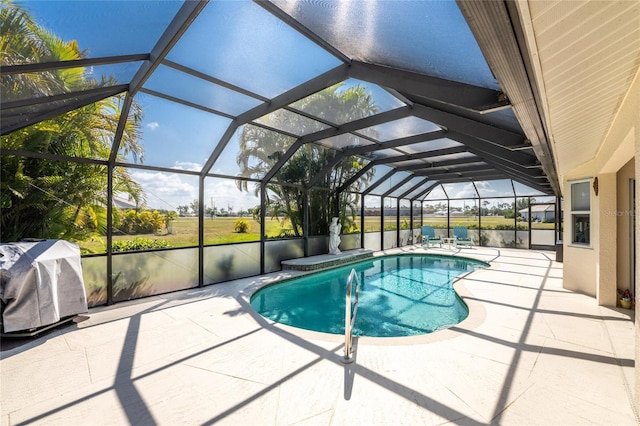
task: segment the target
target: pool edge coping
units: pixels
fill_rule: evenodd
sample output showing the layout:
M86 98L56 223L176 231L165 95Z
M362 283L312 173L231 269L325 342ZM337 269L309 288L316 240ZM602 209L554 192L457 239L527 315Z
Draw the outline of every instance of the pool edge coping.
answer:
M476 261L480 261L489 265L488 267L466 272L456 277L452 283L455 292L467 306L469 313L467 317L459 323L445 329L435 331L431 333L413 336L383 337L354 336L356 344L383 346L417 345L422 344L434 343L455 338L474 330L486 320L486 310L482 303L476 300L471 292L465 287L464 282L469 275L487 269L498 269L494 262L458 254L459 252L448 254L435 253L424 251L413 251L409 253L388 253L384 251L374 252L373 258L385 256L408 255L422 255L426 254L441 257L448 257L463 258ZM264 282L253 282L238 291L238 295L251 310L248 314L259 316L271 326L304 339L331 342L344 342L344 335L334 334L304 329L276 322L260 315L251 305L251 297L262 288L288 281L296 278L321 272L321 269L311 271L300 271L296 274L284 277L276 277L272 280ZM348 265L337 265L340 267ZM295 272L291 270L287 272Z

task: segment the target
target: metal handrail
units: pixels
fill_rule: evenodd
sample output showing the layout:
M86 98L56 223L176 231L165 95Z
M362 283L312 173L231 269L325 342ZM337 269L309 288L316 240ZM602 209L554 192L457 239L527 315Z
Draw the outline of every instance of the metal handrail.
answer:
M353 328L355 323L359 301L360 283L358 276L354 268L352 269L347 280L346 293L345 320L345 341L343 362L348 363L354 362L351 356L353 350L352 346L353 336ZM352 285L354 276L356 281L355 292L355 301L352 314L351 309Z

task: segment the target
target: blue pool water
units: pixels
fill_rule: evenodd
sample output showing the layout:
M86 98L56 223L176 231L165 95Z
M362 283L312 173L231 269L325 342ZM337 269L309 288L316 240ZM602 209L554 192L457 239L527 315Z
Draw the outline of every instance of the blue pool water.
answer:
M352 268L357 271L361 284L360 299L354 333L359 336L386 337L419 335L450 327L460 322L468 316L468 309L452 288L453 278L479 268L488 267L486 263L470 259L432 255L399 255L381 257L289 280L260 289L251 298L251 306L263 316L277 322L304 329L336 334L344 334L345 296L348 275Z

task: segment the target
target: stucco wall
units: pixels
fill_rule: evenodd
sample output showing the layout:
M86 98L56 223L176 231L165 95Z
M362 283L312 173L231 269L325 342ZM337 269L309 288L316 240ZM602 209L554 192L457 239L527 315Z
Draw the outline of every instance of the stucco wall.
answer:
M598 200L593 191L593 185L589 185L591 193L591 243L589 247L571 244L572 237L571 206L571 183L577 180L589 179L591 183L595 174L595 163L591 162L564 176L563 189L564 196L563 203L564 219L563 246L563 288L597 297L598 247L599 238L598 231Z
M635 110L634 117L634 122L635 126L633 130L635 159L636 194L640 177L640 69L632 87L635 92L635 100L630 107ZM636 407L640 411L640 316L639 311L640 309L636 308L635 313L635 383L634 391ZM640 274L637 273L637 265L640 265L640 250L636 249L636 289L639 289ZM636 221L636 248L640 247L640 221ZM636 196L636 212L639 211L640 203L640 197ZM636 300L638 299L636 294Z
M631 278L630 267L630 255L631 257L630 242L631 235L630 226L632 219L630 215L632 210L629 203L630 193L630 179L635 178L635 162L632 158L623 168L619 170L616 177L617 195L617 211L616 209L617 222L617 289L628 289L633 287L630 282Z
M616 294L618 270L623 267L618 264L617 254L624 241L618 241L619 220L616 213L618 209L618 198L629 198L626 194L622 197L618 197L618 193L626 190L618 186L618 172L622 176L627 176L631 170L625 168L634 155L639 158L640 118L639 107L640 81L640 70L617 112L597 154L591 161L565 173L561 177L563 184L564 206L564 288L596 296L600 305L614 305L617 299ZM592 181L596 175L599 179L600 196L596 197L591 187L591 248L571 246L571 200L570 181L587 178ZM640 172L636 170L636 178Z
M598 175L599 187L599 192L597 198L597 204L598 208L595 214L598 218L598 227L594 227L594 231L599 233L598 244L597 283L596 296L599 305L608 306L616 306L617 300L617 266L616 239L617 217L615 213L617 206L616 173L607 173Z

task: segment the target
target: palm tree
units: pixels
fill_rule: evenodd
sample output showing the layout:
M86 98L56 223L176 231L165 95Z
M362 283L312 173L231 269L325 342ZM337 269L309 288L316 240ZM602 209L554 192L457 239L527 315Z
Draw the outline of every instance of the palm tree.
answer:
M268 202L272 216L281 217L290 222L295 235L301 235L302 229L303 194L301 188L338 154L336 150L325 148L315 144L306 144L297 151L276 174L269 186ZM340 83L317 93L295 103L295 107L320 118L335 120L338 123L344 123L375 114L378 110L371 96L363 86L357 86L342 90L344 83ZM240 168L240 176L258 178L262 178L278 161L295 140L278 132L247 124L243 129L240 139L238 156L236 160ZM348 157L343 159L326 175L317 183L317 187L325 190L309 191L309 204L311 215L309 234L314 235L325 235L328 231L329 218L336 214L333 207L335 203L327 201L327 194L342 185L357 172L366 165L366 161L359 157ZM260 119L263 124L276 128L285 123L290 127L296 128L300 134L308 134L320 130L318 123L284 110ZM358 196L346 191L339 195L340 216L343 232L355 230L356 205L358 201ZM362 179L351 186L348 190L356 192L373 177L373 171L369 171ZM248 190L247 181L236 181L240 190ZM352 135L354 146L357 139ZM331 112L331 117L326 117L327 112Z
M64 238L77 241L95 233L104 234L106 226L106 167L99 165L10 156L3 156L0 187L2 208L0 241L12 241L27 237ZM3 148L74 157L107 159L122 110L122 96L117 96L69 112L63 115L8 134L1 139ZM80 59L85 56L74 41L66 42L36 24L27 10L10 0L3 0L0 12L0 62L2 66ZM3 99L9 100L48 96L61 93L79 91L115 83L110 77L103 77L100 82L87 78L83 67L5 76L0 82ZM138 105L133 103L121 142L122 150L121 155L131 154L136 159L142 159L142 148L138 143L142 113ZM137 200L143 200L142 188L130 177L125 169L117 168L113 171L114 192L124 193Z

